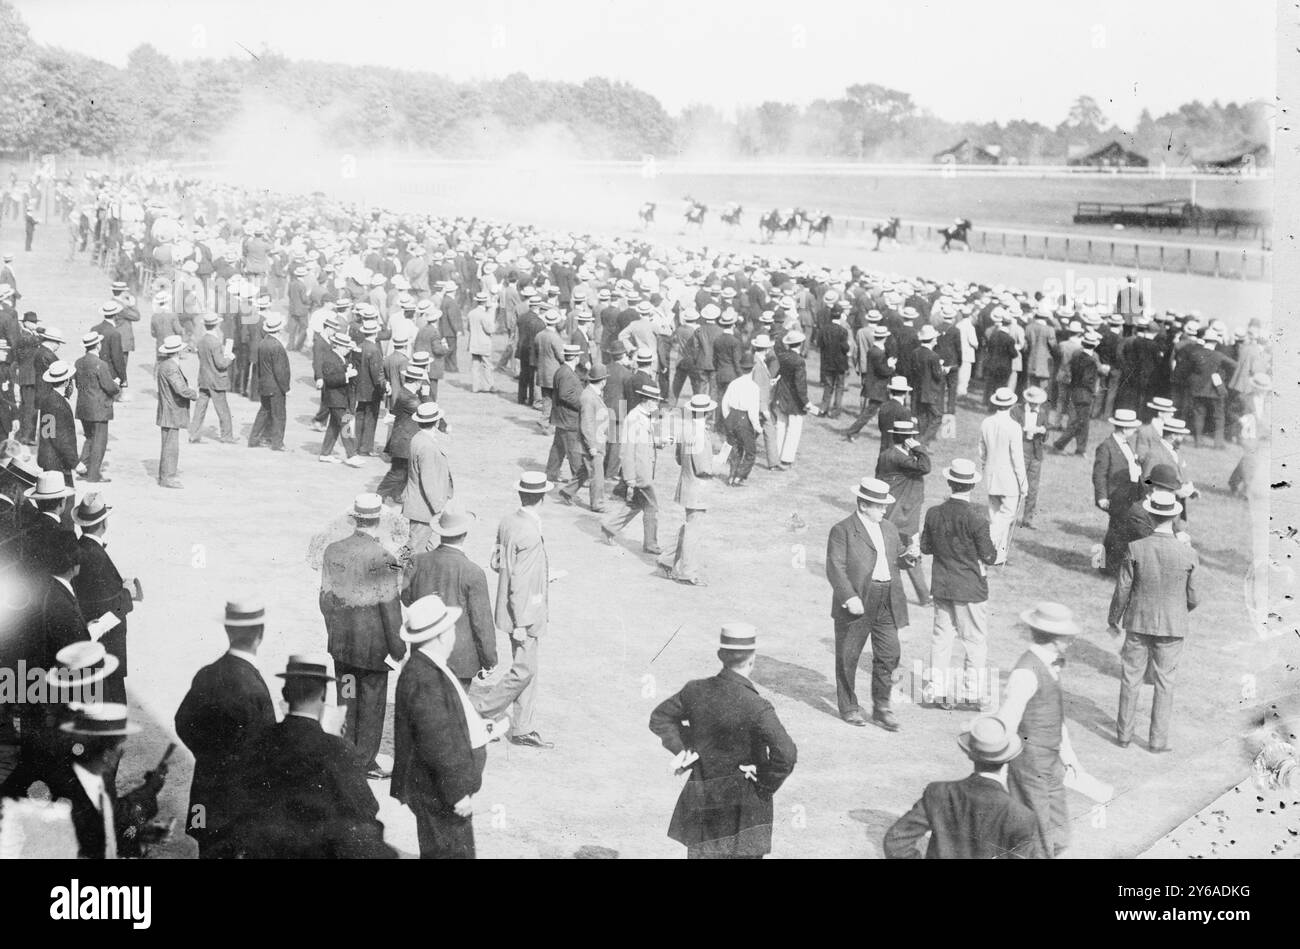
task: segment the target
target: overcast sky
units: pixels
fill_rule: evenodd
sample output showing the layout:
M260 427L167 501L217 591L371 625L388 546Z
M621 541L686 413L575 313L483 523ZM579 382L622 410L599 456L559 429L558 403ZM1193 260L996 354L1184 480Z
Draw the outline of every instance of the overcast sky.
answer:
M838 96L853 82L873 82L910 92L918 104L944 119L983 121L1022 117L1056 125L1080 92L1096 96L1111 119L1130 127L1144 106L1157 115L1192 99L1234 101L1273 97L1275 86L1275 8L1272 0L1140 0L1091 0L1066 4L1037 0L841 0L550 0L476 0L456 4L398 0L222 0L14 0L38 41L77 50L122 66L132 47L147 41L172 57L245 55L236 43L258 52L264 44L293 58L425 69L459 79L499 77L518 70L534 78L580 81L595 74L624 79L654 94L672 114L696 101L727 109L771 99L801 103Z

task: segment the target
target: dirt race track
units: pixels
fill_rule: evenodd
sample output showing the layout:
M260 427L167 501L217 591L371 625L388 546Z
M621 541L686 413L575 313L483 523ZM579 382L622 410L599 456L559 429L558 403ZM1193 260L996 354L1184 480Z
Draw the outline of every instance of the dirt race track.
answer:
M849 512L851 487L875 467L875 435L848 446L836 436L848 422L809 418L796 470L783 474L757 470L746 491L715 490L710 586L691 589L659 578L633 524L616 550L600 545L595 517L584 509L547 504L543 516L552 566L569 574L551 588L552 621L541 651L539 730L557 746L549 753L492 744L483 789L475 800L475 829L482 857L558 857L615 852L624 857L676 857L683 850L664 836L680 781L668 773L669 758L645 727L653 705L692 678L714 674L716 630L725 620L750 620L761 632L756 680L799 746L799 765L776 799L773 857L875 857L884 831L931 780L960 777L969 769L953 738L969 713L930 711L899 702L899 734L848 727L835 714L828 588L824 578L825 537L831 524ZM307 359L295 355L286 454L215 443L215 417L203 445L182 444L180 492L156 487L158 439L147 318L131 368L131 401L120 405L110 428L106 496L115 509L108 532L122 574L141 577L146 596L130 619L130 697L146 732L130 742L121 780L124 787L155 761L171 735L172 716L195 671L226 648L220 613L226 596L258 591L266 598L271 627L260 658L275 699L286 656L325 648L316 575L305 558L312 535L347 509L354 494L374 487L386 467L376 460L362 470L316 463L320 437L308 427L317 403ZM1068 723L1084 767L1117 788L1118 798L1101 816L1073 794L1074 857L1130 856L1244 778L1250 763L1241 738L1259 701L1281 692L1286 663L1295 661L1295 639L1258 640L1244 608L1244 578L1252 559L1246 503L1227 496L1226 485L1237 451L1188 450L1189 468L1204 497L1193 508L1191 529L1202 558L1201 605L1179 671L1172 755L1149 756L1143 735L1124 752L1112 742L1118 687L1117 646L1104 631L1110 586L1089 569L1089 548L1100 541L1105 524L1090 502L1089 463L1071 456L1046 458L1038 530L1020 532L1011 564L992 575L990 660L1004 678L1026 645L1015 614L1044 597L1073 606L1086 626L1065 670ZM498 519L515 505L512 485L520 468L542 468L550 444L512 395L471 395L464 370L443 380L440 402L450 419L457 499L480 518L466 551L485 565ZM58 228L40 228L35 252L16 259L23 309L32 308L74 340L95 322L109 281L81 258L69 264ZM1060 266L977 255L905 251L889 256L887 269L1032 286L1061 272ZM1157 276L1158 305L1201 309L1236 322L1268 311L1268 286ZM389 840L406 856L417 853L413 817L375 783ZM972 403L958 416L959 439L934 445L935 470L956 455L976 457L977 410ZM671 501L677 468L666 454L660 457L661 543L671 544L682 514ZM927 658L931 612L913 605L911 629L904 632L902 671ZM183 825L191 762L178 753L161 807ZM806 248L800 256L838 266L867 261L859 249ZM178 830L155 856L193 856L193 844ZM235 397L236 434L246 435L256 406ZM1258 699L1243 700L1243 675L1254 675ZM943 487L931 476L927 501L941 500ZM6 220L0 243L13 248L15 232ZM899 686L907 696L920 688L907 674ZM865 655L858 683L867 689L870 661ZM196 360L186 355L182 365L193 382Z

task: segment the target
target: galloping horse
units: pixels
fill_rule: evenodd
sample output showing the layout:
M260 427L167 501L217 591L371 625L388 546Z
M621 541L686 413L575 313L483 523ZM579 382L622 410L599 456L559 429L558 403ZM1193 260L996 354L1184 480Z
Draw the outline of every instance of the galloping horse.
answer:
M900 218L896 217L892 217L885 221L873 227L872 232L876 239L876 244L873 250L879 252L882 240L887 239L896 244L898 243L897 234L901 224Z
M734 227L739 227L741 223L741 219L743 211L743 206L737 203L728 205L728 209L721 214L721 218L724 224Z
M773 209L759 218L759 227L762 243L769 243L774 239L776 231L780 229L782 224L782 218L780 213L777 209Z
M820 233L823 245L825 245L832 221L832 215L824 214L819 212L816 216L805 218L804 222L806 229L803 243L808 244L813 233Z
M654 222L656 206L656 202L645 202L638 211L642 224L642 229L645 229Z
M953 242L956 241L969 251L971 247L968 239L968 232L973 226L970 220L960 217L955 219L954 225L940 229L939 233L945 238L941 250L945 252L949 251Z
M687 195L684 199L686 206L684 210L684 218L687 225L695 225L702 231L705 216L708 210L707 206Z

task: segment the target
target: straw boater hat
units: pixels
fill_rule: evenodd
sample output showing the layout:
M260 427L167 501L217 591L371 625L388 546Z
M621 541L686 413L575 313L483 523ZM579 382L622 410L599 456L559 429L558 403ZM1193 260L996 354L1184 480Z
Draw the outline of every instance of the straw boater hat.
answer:
M264 331L268 334L273 334L279 331L283 326L284 321L282 316L277 314L268 314L264 321Z
M73 643L60 649L55 657L60 666L47 671L46 680L49 685L62 689L80 689L105 679L119 667L120 663L117 657L107 653L102 643L88 640Z
M996 390L990 399L990 404L1000 408L1008 408L1015 405L1018 400L1013 390L1009 388L1004 387Z
M214 313L208 313L203 316L202 319L205 326L215 326L221 323L222 319L221 315Z
M751 651L756 649L756 628L750 624L738 623L729 623L721 627L719 639L719 648L724 650L741 651Z
M415 422L421 426L434 424L442 418L442 411L436 402L426 402L419 405L414 415Z
M182 338L178 335L173 334L166 337L162 342L158 349L158 354L164 356L174 355L180 352L184 346Z
M1107 421L1118 428L1136 428L1141 424L1134 410L1128 409L1115 409L1113 416Z
M552 482L548 481L544 472L532 471L526 471L520 475L517 487L518 491L524 493L538 494L550 492L555 486Z
M75 368L73 364L60 360L51 363L42 376L42 381L54 385L61 385L72 379L75 374Z
M889 487L887 483L879 479L868 477L861 480L856 490L856 497L861 500L880 505L888 505L894 503L896 499L889 493Z
M93 492L85 495L77 506L72 510L72 518L75 524L84 527L94 526L106 519L112 507L105 504L98 493Z
M654 360L654 354L649 348L640 348L636 350L635 360L638 365L650 365Z
M1023 748L1022 741L1017 733L1008 729L1005 723L998 717L991 715L983 715L972 720L968 728L959 735L957 742L969 758L976 762L988 764L999 764L1007 762L1018 756Z
M901 393L905 392L909 392L913 389L905 376L892 376L887 385L888 391Z
M434 594L429 594L414 601L409 608L399 636L403 641L414 644L424 643L454 630L456 623L462 614L464 609L457 607L448 607L440 597Z
M692 395L688 407L689 411L693 413L704 414L712 411L717 408L717 403L712 400L706 393Z
M403 381L414 382L422 382L428 379L427 371L415 365L409 364L403 369L402 377Z
M918 341L923 343L936 340L938 335L936 330L933 325L927 323L920 328L917 335Z
M129 721L127 705L119 703L88 703L76 709L72 720L59 724L60 731L75 736L88 738L103 737L124 737L140 732L140 726Z
M1032 629L1047 634L1059 636L1074 636L1080 633L1081 629L1074 619L1072 611L1060 604L1045 601L1036 604L1034 608L1020 614L1020 619Z
M1171 491L1161 489L1152 491L1150 495L1142 501L1142 508L1150 514L1162 517L1173 517L1182 512L1183 508Z
M949 466L942 470L942 474L947 481L966 485L973 485L981 481L981 475L974 461L963 458L954 458Z
M636 389L636 394L641 397L643 401L652 401L657 403L663 401L662 393L657 385L653 383L644 383Z
M377 493L361 493L354 498L354 505L350 514L354 519L363 520L378 520L382 511L382 500Z
M322 683L336 680L329 673L328 658L323 655L311 655L298 654L290 655L284 673L276 673L276 677L285 679L296 678L304 678L319 679Z
M582 355L582 348L576 344L566 344L563 348L563 356L564 360L577 359Z
M91 349L101 344L103 338L101 334L92 330L83 336L81 340L83 347L87 349Z
M916 424L912 419L906 418L900 418L895 421L890 429L890 434L901 434L911 436L915 436L919 434Z
M467 534L477 518L472 513L459 511L452 509L445 509L432 526L433 531L443 537L453 537Z
M113 300L101 305L101 311L102 315L109 318L113 317L121 313L124 308L120 301Z
M796 346L804 342L806 338L804 333L798 329L792 329L784 335L782 342L787 346Z
M1162 427L1163 434L1168 435L1178 435L1185 436L1190 435L1190 431L1185 422L1177 417L1170 417L1164 420Z
M1047 392L1040 387L1036 386L1027 386L1023 393L1024 400L1027 404L1038 405L1043 404L1047 398Z
M1158 413L1175 413L1176 407L1172 400L1164 397L1154 397L1147 403L1146 407Z
M61 330L55 327L49 326L41 328L39 336L42 341L53 342L60 345L66 342L66 338Z
M261 600L250 598L242 598L228 601L225 606L223 625L228 628L245 628L265 625L265 607Z

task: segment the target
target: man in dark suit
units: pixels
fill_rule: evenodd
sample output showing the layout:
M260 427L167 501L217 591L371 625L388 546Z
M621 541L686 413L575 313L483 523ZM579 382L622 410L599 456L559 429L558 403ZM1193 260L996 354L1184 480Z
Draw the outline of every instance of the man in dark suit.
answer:
M328 421L319 458L321 462L338 463L333 451L337 441L342 440L346 456L346 463L353 467L361 467L365 460L356 456L354 440L344 434L344 418L352 404L352 380L358 372L347 358L353 343L345 333L337 333L331 339L331 349L321 359L321 408L328 413Z
M15 364L16 382L20 395L20 421L19 440L27 445L34 442L37 416L36 401L37 382L44 369L37 371L36 362L39 351L43 349L41 333L38 329L37 314L32 311L26 311L20 324L20 331L13 346L12 358Z
M887 386L888 400L881 406L877 418L877 422L880 435L879 454L883 454L893 446L892 431L899 421L907 420L915 422L915 416L911 409L910 398L912 387L905 377L898 375L890 378Z
M226 603L225 628L230 644L229 652L198 671L176 714L175 727L178 737L190 750L195 760L185 831L198 842L200 859L220 856L225 829L238 817L239 799L237 756L276 723L274 707L267 686L256 666L256 653L264 634L265 608L258 602L242 600Z
M888 485L889 493L897 499L887 511L885 519L896 527L909 564L906 571L916 593L920 606L929 605L931 596L920 561L919 549L914 548L914 540L920 532L921 509L924 502L924 479L931 469L931 461L925 446L918 439L919 434L916 423L908 418L897 421L889 436L892 447L878 455L875 476Z
M580 353L577 345L569 344L563 347L563 361L554 373L551 385L547 387L550 392L551 407L549 422L555 430L546 468L547 479L552 482L560 482L562 463L567 459L572 477L577 477L584 469L583 453L580 434L581 407L583 386L575 371Z
M72 743L71 778L59 794L70 801L72 821L78 844L78 857L82 859L111 859L142 856L139 822L153 817L158 811L157 797L167 775L166 763L147 773L141 786L119 798L116 792L114 777L123 754L126 737L139 732L141 728L128 720L126 705L118 703L89 703L80 707L71 719L60 726L61 731Z
M264 326L264 333L253 352L253 365L252 378L256 383L261 405L249 434L248 447L258 447L268 439L273 451L285 451L284 438L286 427L286 397L291 384L291 375L287 352L277 336L283 325L283 318L273 314L267 316Z
M1201 439L1205 434L1207 412L1212 419L1214 435L1214 448L1221 451L1224 447L1225 419L1225 404L1228 390L1227 385L1236 368L1236 363L1223 352L1216 348L1222 341L1215 330L1207 330L1200 349L1191 351L1191 368L1188 389L1193 405L1192 437L1194 446L1199 446Z
M77 470L84 466L86 481L92 483L109 481L100 474L108 436L108 422L114 418L113 406L114 398L120 391L119 383L114 379L107 363L99 357L101 337L93 331L82 338L85 353L75 364L75 386L77 397L74 415L82 424L84 439Z
M456 623L454 645L446 664L467 691L477 675L495 667L497 663L494 621L485 572L464 554L463 545L474 516L446 509L432 526L440 541L439 546L415 556L406 571L401 601L408 606L429 594L436 594L447 606L457 608L461 613Z
M96 493L88 493L73 511L72 519L82 529L79 541L79 570L73 581L73 589L84 619L95 620L111 612L118 620L117 625L103 634L99 641L108 653L118 660L118 668L104 680L104 697L107 702L126 703L125 678L127 674L127 630L126 615L133 610L133 599L107 550L105 535L108 514L111 510Z
M1097 390L1100 366L1095 350L1100 341L1099 335L1090 330L1083 335L1081 348L1071 354L1065 369L1067 390L1071 414L1069 426L1052 445L1054 451L1060 453L1071 440L1075 440L1075 454L1081 456L1086 453L1093 405Z
M923 857L930 859L1040 859L1044 857L1034 814L1029 808L1011 797L1007 789L1007 764L1023 751L1022 740L993 715L977 717L958 738L958 744L974 764L974 773L961 781L930 783L912 809L889 828L882 843L887 859L921 858L920 844L928 832L931 836Z
M220 328L221 316L212 312L203 317L204 331L196 343L199 366L197 385L199 395L194 406L190 428L189 439L191 443L199 443L209 401L215 408L220 427L220 440L224 443L234 443L233 427L226 394L230 390L229 369L234 360L233 349L228 348Z
M407 651L399 635L401 628L400 592L402 576L397 560L379 543L377 532L382 502L377 494L361 494L355 499L352 515L356 525L355 533L330 545L324 550L319 601L328 636L328 647L338 678L339 705L347 703L347 738L354 743L368 772L379 777L389 776L376 760L382 738L385 717L389 658L399 663Z
M414 653L399 675L395 700L394 745L395 757L390 794L415 812L421 859L472 859L475 855L472 819L472 796L480 790L489 734L488 727L472 707L447 663L455 646L454 630L463 610L445 605L438 596L430 594L412 602L400 639L413 645Z
M849 366L849 354L852 348L847 321L847 310L840 310L837 318L826 321L820 329L819 340L821 358L820 367L823 395L820 410L828 419L838 417L842 406L846 376Z
M73 472L79 461L73 408L71 402L75 369L73 365L57 360L41 375L45 387L37 393L36 462L43 471L60 471L66 485L73 485Z
M276 675L284 680L282 694L289 709L284 719L265 730L241 752L236 769L239 775L239 814L220 849L220 856L261 859L354 859L395 857L393 850L383 843L383 825L377 818L379 807L353 746L339 736L324 731L321 722L329 676L325 657L290 655L285 672Z
M857 417L844 436L846 440L852 442L860 431L890 398L889 387L892 371L889 362L890 358L886 345L889 334L888 328L880 324L869 324L861 332L869 334L870 344L857 357L857 368L861 376L861 408Z
M415 417L420 401L419 388L428 380L425 371L408 365L402 371L400 383L395 390L390 410L392 416L385 451L390 457L390 468L376 489L381 498L391 501L398 506L402 505L409 474L410 446L412 438L420 429Z
M980 353L983 361L985 386L984 397L985 406L989 405L994 392L998 389L1007 386L1012 372L1012 367L1018 354L1015 338L1003 326L1005 320L1010 318L999 308L992 312L992 325L980 349Z
M363 338L357 361L357 374L354 380L356 405L358 454L367 457L374 454L374 439L386 385L382 352L377 341L380 328L378 320L367 320L362 325Z
M678 773L689 772L672 816L667 836L686 846L688 859L760 858L771 851L774 795L794 769L798 751L768 701L759 695L751 680L756 656L756 630L748 624L723 625L717 654L724 667L715 677L691 681L653 710L648 727L675 758Z
M897 528L883 518L886 510L894 501L885 482L872 478L863 479L856 492L856 511L832 527L829 535L826 568L833 593L832 610L836 650L836 679L839 713L845 721L858 727L867 724L857 700L855 682L859 658L868 638L872 644L872 723L894 733L900 728L890 709L892 674L900 659L898 629L908 624L907 606L900 575L905 567Z
M919 551L933 556L931 580L935 611L930 657L928 700L936 707L947 710L955 708L954 700L978 704L986 710L991 700L987 686L987 616L985 607L988 591L985 566L995 564L998 554L991 535L987 509L972 503L970 495L980 476L973 461L957 457L943 473L952 492L949 499L926 512ZM965 653L961 681L949 670L954 637L960 638Z
M1034 529L1032 521L1036 508L1042 465L1046 442L1048 417L1044 407L1048 394L1040 387L1032 385L1025 388L1023 395L1024 402L1013 407L1010 411L1011 418L1021 427L1027 489L1020 526L1029 529Z
M912 356L916 379L917 428L920 442L927 447L938 434L944 412L947 381L947 368L943 363L936 351L938 335L933 326L927 323L918 332L919 345Z
M1114 635L1126 635L1120 656L1122 669L1119 708L1117 716L1117 741L1122 748L1131 743L1141 687L1145 679L1155 683L1148 749L1154 753L1168 751L1169 720L1172 712L1174 675L1189 625L1189 613L1198 605L1193 580L1199 558L1191 545L1174 537L1174 521L1183 508L1171 492L1156 489L1140 505L1151 517L1155 526L1151 535L1130 543L1119 567L1119 573L1109 612L1109 631Z
M122 311L124 307L120 300L115 299L101 306L102 321L92 327L91 331L99 334L102 339L99 355L107 364L113 378L119 385L127 376L126 363L121 336L118 331L115 319Z
M1115 576L1127 542L1123 535L1122 526L1130 505L1137 503L1142 499L1141 478L1141 466L1131 446L1132 439L1140 424L1133 410L1117 409L1110 421L1114 428L1114 434L1097 446L1092 474L1095 505L1109 516L1107 530L1103 543L1106 561L1102 571L1106 576Z
M538 335L545 329L545 325L538 312L538 304L535 296L529 298L529 309L518 318L518 336L516 344L516 356L519 361L519 370L517 392L517 400L519 404L531 406L535 398L536 368L534 361L534 343Z

